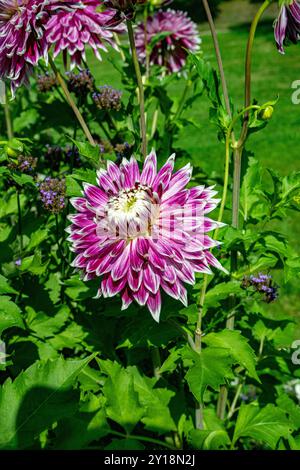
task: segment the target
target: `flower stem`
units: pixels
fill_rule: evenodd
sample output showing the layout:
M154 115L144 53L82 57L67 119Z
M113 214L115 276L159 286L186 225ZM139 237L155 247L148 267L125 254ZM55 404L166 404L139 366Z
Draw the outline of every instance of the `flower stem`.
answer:
M18 188L17 190L17 198L18 216L18 227L20 242L20 254L22 257L23 247L23 243L22 224L22 216L20 198L20 193Z
M13 127L10 110L8 98L8 95L6 87L5 88L5 98L4 107L6 126L8 139L10 140L13 139L14 135L13 131Z
M229 419L232 417L236 410L236 405L242 390L243 384L243 382L241 382L238 386L232 403L229 411L228 414L227 418Z
M148 9L148 5L146 2L144 10L144 16L143 20L144 24L144 43L146 59L146 79L148 79L150 74L150 53L148 41L147 26L148 17L149 13Z
M49 62L52 69L55 75L57 80L61 87L68 103L72 109L81 126L83 131L87 138L90 144L94 146L96 145L94 140L88 127L81 113L75 103L69 91L65 81L58 70L51 56L49 56Z
M223 92L225 104L228 115L231 117L232 113L231 112L230 102L227 84L221 54L220 47L216 30L215 26L209 5L208 0L202 0L203 6L206 13L213 41L219 70L221 81Z
M198 317L197 324L195 332L195 350L201 354L202 344L201 340L202 336L202 315L206 292L208 280L208 275L204 273L203 284L200 299L200 304L198 313ZM195 415L195 425L196 429L200 429L200 430L204 428L203 417L203 404L199 402L196 404Z
M258 10L252 22L250 29L248 40L246 53L245 70L245 88L244 97L245 101L244 106L246 109L251 103L251 81L252 59L252 55L255 36L257 29L258 24L263 14L272 2L272 0L265 0ZM248 111L245 113L243 127L240 139L240 143L243 144L246 139L248 131L249 112Z
M126 21L127 26L128 34L131 50L133 63L136 75L139 95L140 115L140 129L142 145L142 154L145 159L147 155L147 141L146 130L145 109L144 90L142 77L137 54L132 24L133 23L129 20Z

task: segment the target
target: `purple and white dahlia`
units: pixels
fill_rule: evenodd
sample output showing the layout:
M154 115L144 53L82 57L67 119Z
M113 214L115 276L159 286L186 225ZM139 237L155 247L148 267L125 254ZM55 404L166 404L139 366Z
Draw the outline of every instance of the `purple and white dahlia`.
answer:
M141 62L145 62L146 58L145 37L148 44L161 34L161 39L156 42L150 52L150 64L162 66L166 67L169 72L178 72L182 69L186 62L188 51L194 52L198 51L201 40L198 33L196 24L189 18L185 12L168 9L167 11L160 10L152 16L148 17L146 25L146 32L144 22L139 23L137 27L135 36L138 55Z
M280 53L284 54L284 46L286 42L290 41L295 44L299 41L300 37L300 3L296 0L283 1L281 6L279 15L275 23L275 28L274 30L277 47Z
M107 52L105 43L117 48L113 38L113 33L112 28L116 31L122 31L121 27L116 25L114 19L116 14L115 10L109 9L102 12L96 11L101 3L97 0L83 0L84 8L68 11L61 11L47 23L47 41L54 46L54 57L63 52L65 61L68 53L71 59L71 69L82 64L82 60L86 60L85 53L85 49L88 45L92 48L96 57L101 60L100 50Z
M78 213L68 216L72 223L67 230L70 235L67 239L73 244L71 248L77 255L71 265L83 271L85 281L101 276L101 284L97 296L111 297L117 294L121 295L123 303L122 309L126 309L134 300L141 306L146 305L157 322L160 316L162 291L187 305L187 293L184 283L195 284L195 273L211 273L210 266L223 269L209 249L219 244L210 238L206 233L219 226L224 225L205 217L220 201L214 198L216 192L210 187L199 186L187 189L187 185L191 178L192 170L189 164L173 174L175 154L171 156L158 172L156 155L153 150L146 159L141 173L136 159L131 157L130 161L124 159L119 166L112 162L108 162L106 170L101 169L97 174L97 185L84 184L83 197L74 198L70 200Z
M34 66L38 63L39 59L44 57L47 61L49 45L45 33L45 27L51 16L61 11L73 10L83 5L78 1L54 0L0 0L0 79L11 79L11 84L12 92L23 83L27 83Z

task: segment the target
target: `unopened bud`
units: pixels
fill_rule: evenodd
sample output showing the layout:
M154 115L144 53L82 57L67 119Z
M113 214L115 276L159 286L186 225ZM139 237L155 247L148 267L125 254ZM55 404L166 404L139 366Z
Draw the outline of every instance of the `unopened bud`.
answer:
M266 120L270 120L272 117L274 110L273 106L269 105L261 111L261 119Z

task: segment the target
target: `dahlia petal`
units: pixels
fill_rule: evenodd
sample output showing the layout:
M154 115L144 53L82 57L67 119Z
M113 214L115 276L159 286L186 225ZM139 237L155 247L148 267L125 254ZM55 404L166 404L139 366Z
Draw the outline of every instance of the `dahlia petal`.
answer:
M120 167L121 172L121 176L122 182L124 187L129 189L134 187L136 182L137 183L140 179L140 175L138 165L135 159L131 157L130 161L125 160L124 158Z
M161 309L161 295L159 290L156 294L150 294L147 301L147 306L152 316L156 322L159 322L160 315Z
M144 164L143 170L141 176L141 183L146 185L151 186L154 180L156 174L157 160L156 154L154 150L152 150L150 154L146 157Z
M175 158L175 154L172 154L168 159L167 161L162 167L157 174L154 180L153 185L153 191L157 191L160 185L163 189L167 188L171 178L174 167Z
M160 286L160 277L154 272L150 266L151 265L147 265L144 270L143 273L143 282L145 286L151 293L156 294Z
M84 192L87 197L89 201L93 202L98 205L101 206L104 204L106 204L108 200L108 196L106 195L104 191L97 187L88 183L84 183L83 185L84 189Z
M135 292L139 290L140 287L143 280L143 272L142 270L138 271L131 269L129 269L128 274L128 284L131 290Z
M133 301L133 300L129 293L128 289L125 289L122 295L122 305L121 309L122 311L128 308Z
M130 243L119 256L114 263L112 268L111 275L114 281L116 281L122 278L126 275L130 265Z
M149 293L142 284L140 288L137 292L132 292L132 295L133 297L137 302L140 306L144 306L146 303L148 299L149 295Z

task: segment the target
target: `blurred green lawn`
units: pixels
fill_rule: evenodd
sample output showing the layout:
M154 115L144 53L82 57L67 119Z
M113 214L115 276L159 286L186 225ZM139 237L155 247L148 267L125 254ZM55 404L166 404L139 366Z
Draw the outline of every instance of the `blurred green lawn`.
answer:
M277 52L274 42L272 22L267 21L259 26L255 45L253 67L253 97L262 103L279 98L272 120L264 130L251 136L247 146L261 161L263 166L277 170L282 175L286 175L295 170L299 170L300 106L292 103L292 83L300 78L300 48L294 46L287 48L286 55L282 56ZM215 126L208 121L209 104L207 98L200 98L187 113L194 119L201 128L198 132L194 127L184 128L181 133L179 145L190 153L194 162L201 166L210 174L214 171L220 174L223 168L224 150L223 144L217 141ZM236 109L240 109L243 104L243 82L244 60L249 24L245 24L227 30L219 34L225 70L231 97ZM300 319L300 292L297 281L289 283L282 291L281 300L277 303L272 305L272 311L277 314L290 312ZM121 87L120 78L108 59L108 55L104 55L102 64L90 56L90 64L99 85L108 84L117 87ZM284 222L280 229L286 233L295 248L300 252L298 248L300 215L293 212ZM211 38L207 30L202 33L202 47L205 58L215 65L215 58ZM183 90L184 81L183 79L172 85L171 92L174 96L180 96ZM199 26L201 35L201 29L207 26Z

